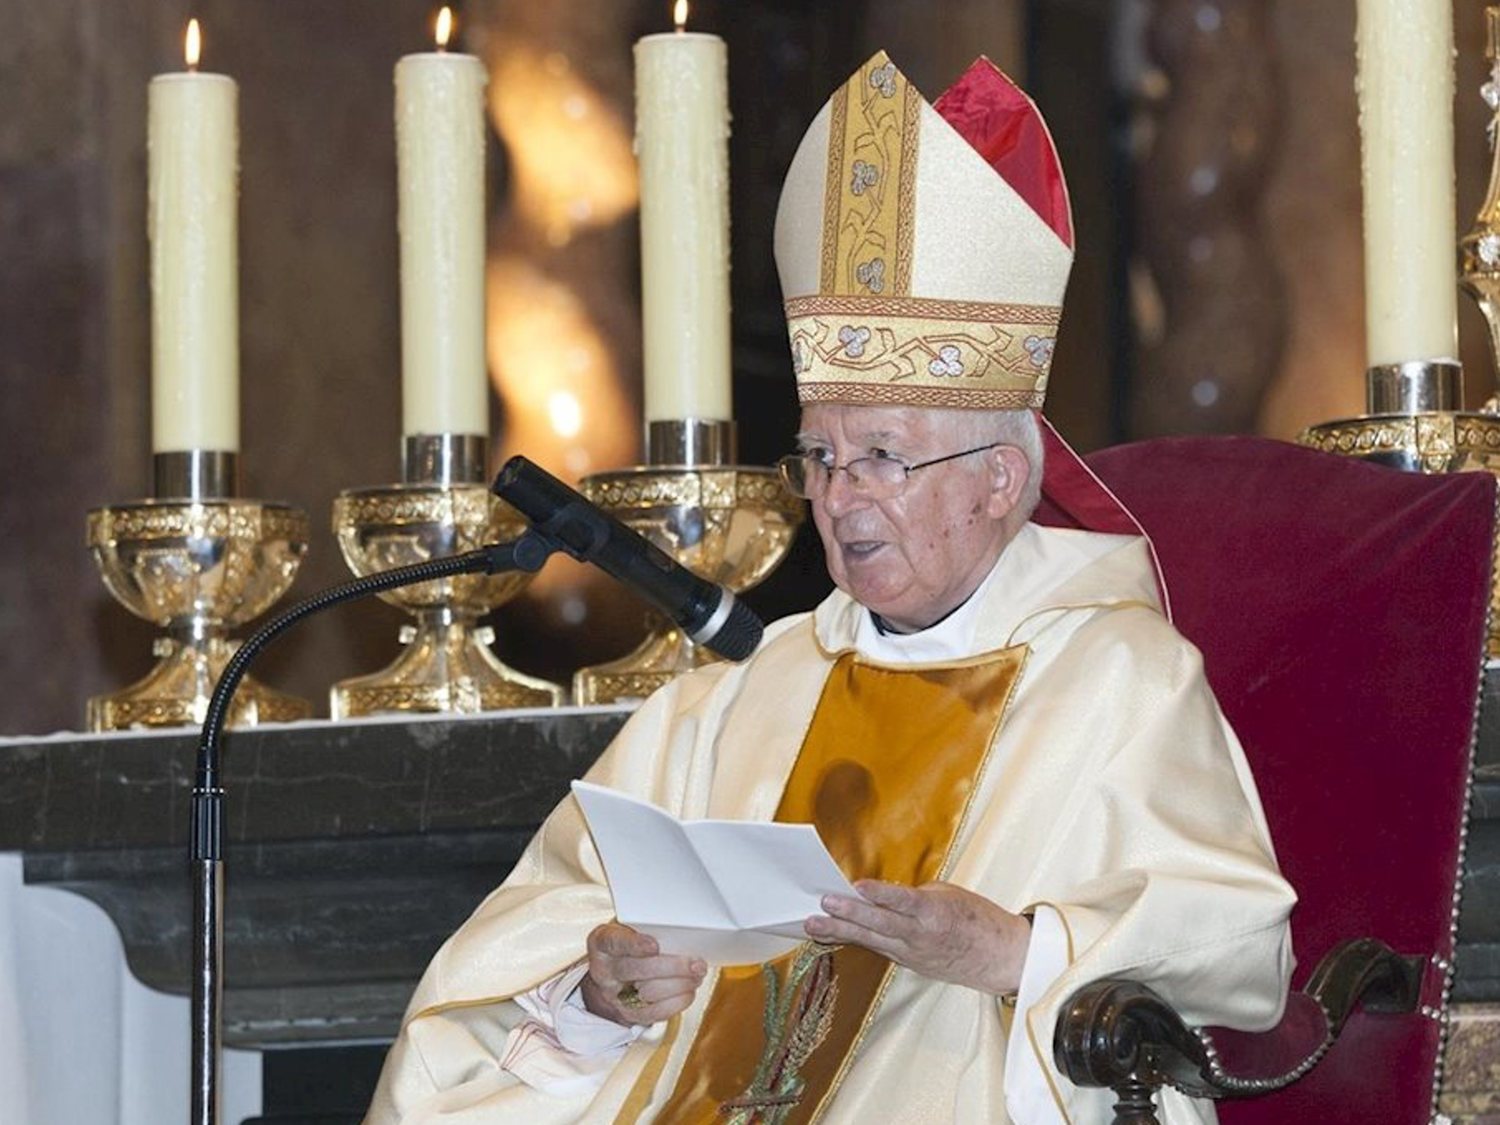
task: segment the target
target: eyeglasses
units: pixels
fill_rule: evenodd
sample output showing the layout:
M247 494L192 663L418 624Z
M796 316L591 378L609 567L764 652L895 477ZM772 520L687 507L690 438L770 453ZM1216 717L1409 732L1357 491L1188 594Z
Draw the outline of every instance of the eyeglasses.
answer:
M909 475L918 470L995 448L1004 442L992 443L911 465L885 453L855 459L843 465L834 464L813 453L783 455L776 463L782 480L793 495L807 499L819 499L828 491L835 471L842 470L847 474L852 488L865 497L877 500L890 499L904 491Z

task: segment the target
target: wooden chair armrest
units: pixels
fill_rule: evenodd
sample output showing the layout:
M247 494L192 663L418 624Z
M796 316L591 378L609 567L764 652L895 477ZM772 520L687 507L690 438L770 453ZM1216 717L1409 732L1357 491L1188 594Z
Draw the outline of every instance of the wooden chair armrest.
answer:
M1348 940L1330 951L1316 967L1303 991L1291 993L1282 1019L1274 1028L1258 1033L1188 1026L1171 1006L1147 986L1130 980L1102 979L1075 991L1060 1013L1054 1035L1054 1057L1061 1072L1078 1086L1114 1088L1118 1096L1116 1125L1154 1124L1154 1091L1167 1084L1192 1096L1214 1098L1247 1097L1280 1089L1301 1077L1324 1056L1356 1008L1385 1013L1413 1012L1418 1006L1424 958L1401 956L1376 939Z

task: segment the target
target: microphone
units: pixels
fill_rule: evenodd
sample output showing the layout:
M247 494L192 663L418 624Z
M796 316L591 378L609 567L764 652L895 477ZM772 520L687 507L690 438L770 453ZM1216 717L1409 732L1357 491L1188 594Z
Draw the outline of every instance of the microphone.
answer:
M764 627L759 617L724 587L696 576L655 545L596 506L574 490L521 455L506 461L491 490L519 511L538 532L575 559L593 563L629 587L667 615L695 642L732 661L747 659L760 642Z

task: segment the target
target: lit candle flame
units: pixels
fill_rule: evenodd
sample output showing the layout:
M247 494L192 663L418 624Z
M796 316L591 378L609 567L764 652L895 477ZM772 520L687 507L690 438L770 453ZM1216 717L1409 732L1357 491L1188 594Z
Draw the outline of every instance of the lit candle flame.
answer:
M437 47L440 52L446 51L453 29L453 15L450 7L445 4L439 12L436 22L435 36Z
M196 71L200 60L201 52L201 33L199 23L196 18L191 18L187 26L184 44L184 53L186 65L189 71Z
M688 16L688 9L689 5L688 0L675 0L673 11L673 17L676 30L679 34L684 31Z

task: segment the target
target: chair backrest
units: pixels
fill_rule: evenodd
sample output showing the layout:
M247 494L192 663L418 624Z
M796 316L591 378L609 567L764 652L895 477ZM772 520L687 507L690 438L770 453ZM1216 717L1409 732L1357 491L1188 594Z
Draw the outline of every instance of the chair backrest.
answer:
M1155 544L1179 629L1203 651L1208 678L1245 747L1262 796L1280 863L1300 896L1292 921L1299 987L1321 956L1343 938L1373 935L1401 952L1452 961L1458 874L1489 598L1496 481L1487 473L1416 476L1263 438L1167 438L1104 450L1087 458L1090 466L1134 513ZM1307 1077L1276 1095L1219 1105L1225 1125L1303 1122L1426 1122L1430 1117L1441 1025L1429 1016L1355 1016L1328 1057ZM1425 1003L1442 1005L1443 971L1432 966L1424 990Z

